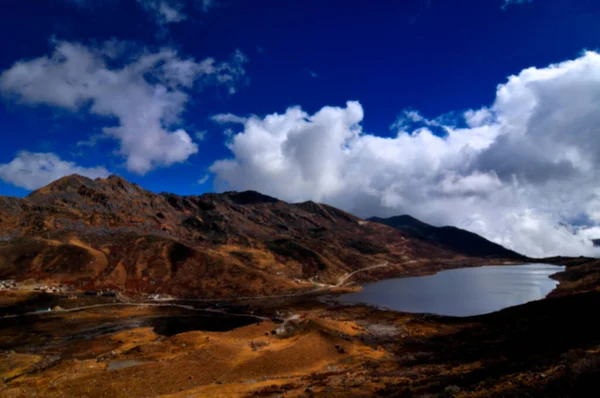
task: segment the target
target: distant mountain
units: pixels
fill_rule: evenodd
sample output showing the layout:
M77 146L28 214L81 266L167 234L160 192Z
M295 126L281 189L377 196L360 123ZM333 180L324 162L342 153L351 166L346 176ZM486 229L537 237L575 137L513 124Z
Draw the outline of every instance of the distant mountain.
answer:
M423 227L416 224L412 233L407 234L385 225L370 223L336 208L312 202L292 204L253 191L183 196L166 193L155 194L116 176L95 180L75 175L60 179L22 198L0 197L0 279L47 281L69 284L81 289L111 289L134 292L166 293L181 297L227 297L265 295L314 288L312 280L335 285L345 274L374 265L386 264L377 270L377 277L420 274L484 261L458 254L432 240L414 238ZM367 279L370 272L362 272L359 277ZM495 251L504 257L513 252Z
M500 245L490 241L474 233L465 230L450 226L436 227L423 222L409 215L403 215L387 218L371 217L369 221L387 225L397 229L411 236L431 243L438 244L451 251L463 254L468 256L485 257L499 257L513 259L520 259L525 257Z

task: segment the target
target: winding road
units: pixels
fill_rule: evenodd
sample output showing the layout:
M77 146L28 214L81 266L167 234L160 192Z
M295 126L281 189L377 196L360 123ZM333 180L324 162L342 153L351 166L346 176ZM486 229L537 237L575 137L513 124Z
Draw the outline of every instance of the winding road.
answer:
M181 308L192 311L216 313L234 316L239 316L250 317L262 320L272 320L268 318L250 314L242 314L226 312L224 310L197 308L188 305L165 303L155 303L141 302L139 303L114 303L98 304L58 310L42 311L37 311L18 314L7 315L0 317L0 319L14 318L35 315L60 314L64 313L77 312L91 309L120 306L124 307L128 306L133 307L170 307Z
M58 310L52 311L37 311L18 314L7 315L0 317L0 319L14 318L35 315L40 315L75 312L91 309L107 307L122 306L159 307L175 307L193 311L209 312L218 313L235 316L245 316L252 317L263 320L269 320L271 319L249 314L240 314L230 313L223 310L209 309L199 309L189 305L166 303L139 302L135 303L114 303L98 304ZM287 298L313 294L325 291L331 289L341 287L355 274L373 269L387 267L390 263L386 261L383 263L359 269L342 276L335 285L322 285L321 287L308 291L276 295L260 296L238 297L232 298L237 301L242 300L257 300L279 298ZM227 301L227 299L179 299L176 301L191 302L214 302ZM415 260L409 262L415 262Z
M360 272L366 271L372 269L386 267L390 264L386 260L384 263L376 265L371 266L354 271L348 274L347 274L341 278L340 279L337 284L332 286L333 287L340 287L350 278L354 275ZM410 262L413 262L417 260L414 260Z

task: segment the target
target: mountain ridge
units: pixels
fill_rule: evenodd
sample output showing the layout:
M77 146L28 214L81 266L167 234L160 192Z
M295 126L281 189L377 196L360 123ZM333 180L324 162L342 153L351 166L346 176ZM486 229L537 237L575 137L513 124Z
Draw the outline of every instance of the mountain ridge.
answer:
M367 222L351 214L328 205L311 202L291 204L254 191L211 193L195 196L181 196L169 193L153 193L118 176L93 179L75 175L61 178L23 198L1 198L0 217L0 279L47 281L72 285L79 289L102 288L143 293L165 293L180 297L227 297L265 295L314 289L315 281L331 286L348 273L383 262L390 266L356 275L364 280L404 275L417 275L454 267L482 264L485 260L463 255L381 224Z
M387 218L372 217L367 220L391 226L416 238L422 239L428 242L437 243L441 245L449 250L469 256L484 257L500 257L518 259L527 259L527 257L504 247L481 236L470 231L451 226L446 226L438 227L428 224L409 215L405 215L395 216Z

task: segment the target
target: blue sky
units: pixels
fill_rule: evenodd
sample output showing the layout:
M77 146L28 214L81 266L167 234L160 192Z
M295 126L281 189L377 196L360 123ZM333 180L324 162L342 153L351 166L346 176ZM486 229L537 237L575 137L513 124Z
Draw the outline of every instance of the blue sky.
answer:
M600 45L600 3L590 0L540 0L507 2L500 0L331 1L143 0L4 0L2 5L0 71L2 145L0 149L0 194L21 196L62 173L79 170L94 175L119 174L151 190L190 194L226 189L257 189L291 200L323 200L363 215L389 215L408 212L434 223L449 223L468 227L506 245L520 248L516 232L491 223L486 201L474 217L466 210L456 219L441 213L452 213L452 208L436 208L440 197L429 198L429 211L420 206L424 197L414 198L386 189L406 177L421 179L414 170L394 174L401 166L385 165L385 172L373 171L355 200L345 200L351 188L323 190L349 184L339 176L352 165L336 165L335 177L306 172L296 185L289 175L281 180L265 170L281 161L281 153L263 155L267 166L243 161L246 152L270 147L278 138L243 147L243 142L252 142L253 126L266 122L266 115L287 114L299 126L325 107L332 107L332 114L312 123L311 131L328 125L326 135L338 127L328 119L342 115L351 121L347 130L364 136L394 138L401 132L412 138L419 127L427 128L434 136L445 137L450 128L466 128L465 111L491 108L490 120L499 120L500 86L530 67L546 68L551 64L580 59L585 49L595 51ZM489 184L490 174L505 188L520 177L520 189L545 197L550 181L560 181L574 168L557 162L557 173L544 179L538 171L552 169L525 153L520 166L511 167L500 155L485 155L470 169L466 158L456 163L438 165L426 191L441 189L449 178L471 178L463 184ZM576 251L593 250L581 242L581 224L589 231L597 227L595 206L583 198L578 209L555 203L539 205L537 196L523 197L513 189L514 203L528 202L518 212L536 214L556 228L571 224L567 232L577 237ZM75 84L57 68L67 68L58 57L50 68L42 58L68 51L93 58L95 92L88 92L88 70L81 69ZM136 75L123 77L131 89L118 94L118 84L107 94L100 82L104 73L124 70L149 54L160 54L160 61ZM155 126L161 139L180 131L192 141L172 143L174 150L158 148L149 161L135 145L148 134L140 126ZM153 96L145 105L136 107L138 83L149 89L165 88L174 97L162 98L148 125L139 121L146 105L154 110ZM194 81L167 82L168 64L183 73L181 60L194 60ZM240 123L218 123L212 117L229 113L245 119ZM307 132L298 148L325 146ZM367 156L367 140L350 148L361 153L352 164ZM434 163L443 157L426 146L420 160L431 155ZM471 186L453 204L475 199ZM298 105L305 114L295 119L286 109ZM538 253L549 253L553 242L542 242ZM26 157L11 165L22 151L43 155ZM393 155L380 154L361 168ZM202 62L210 57L216 66L205 69ZM313 169L320 160L303 156ZM107 133L105 127L126 126L117 132ZM346 105L347 101L358 101L361 111ZM234 165L214 166L227 159L234 159ZM242 181L238 169L253 173ZM107 42L118 55L110 57ZM66 93L77 83L77 94ZM580 195L587 198L596 194L586 191ZM47 86L55 78L61 82Z

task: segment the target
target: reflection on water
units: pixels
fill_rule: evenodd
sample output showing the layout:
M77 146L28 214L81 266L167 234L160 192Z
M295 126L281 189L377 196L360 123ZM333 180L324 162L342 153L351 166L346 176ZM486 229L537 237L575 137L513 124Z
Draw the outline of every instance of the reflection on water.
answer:
M339 296L338 301L345 303L363 303L405 312L420 313L430 313L453 316L468 316L484 314L543 298L557 286L558 282L548 277L552 274L564 270L564 267L544 264L527 264L515 266L490 266L449 270L429 276L394 279L367 284L361 292Z

